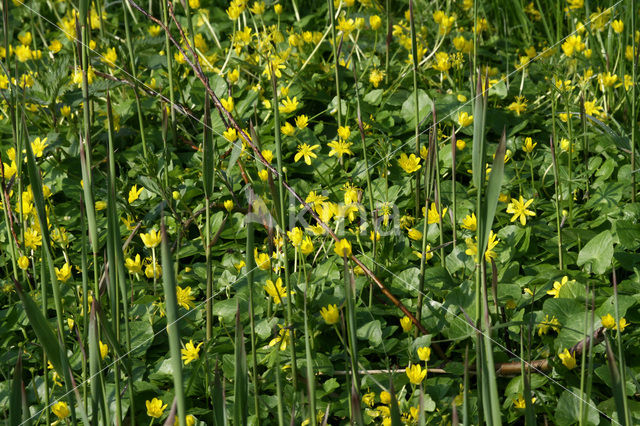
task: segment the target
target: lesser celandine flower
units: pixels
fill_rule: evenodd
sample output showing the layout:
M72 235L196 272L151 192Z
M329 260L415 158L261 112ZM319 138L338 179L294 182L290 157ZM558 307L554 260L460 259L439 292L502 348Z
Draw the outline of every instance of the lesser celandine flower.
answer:
M418 230L414 228L411 228L408 232L408 237L413 240L421 240L423 233Z
M287 136L293 136L295 133L295 127L294 127L288 122L284 122L286 123L282 126L281 127L281 133Z
M317 154L312 151L320 147L318 144L311 146L305 143L303 143L298 145L297 152L294 157L294 161L297 162L302 158L304 158L304 162L308 165L311 165L312 158L317 158Z
M404 332L407 333L411 331L413 327L413 323L410 317L405 316L400 319L400 324Z
M620 20L614 20L613 22L612 20L611 26L615 33L619 34L623 32L624 30L624 22Z
M444 216L445 215L447 211L447 207L444 208L441 213L438 213L438 210L436 205L435 202L432 202L429 209L426 213L427 213L427 220L428 224L438 223ZM422 211L424 217L425 214L425 209L423 206Z
M421 167L420 162L420 158L416 157L416 155L412 153L409 157L404 153L402 153L398 162L400 166L406 173L410 174L420 169Z
M466 127L472 124L473 122L473 115L470 115L466 112L459 112L458 115L457 121L459 126L462 127Z
M141 259L139 254L136 254L135 259L127 258L125 261L125 266L129 272L129 273L136 274L141 274L142 272L142 264Z
M146 266L145 271L145 276L148 278L160 278L162 275L162 267L156 261L155 263L155 267L154 269L154 264L153 262L149 262Z
M369 78L369 82L372 83L375 88L379 88L378 87L383 80L385 75L384 71L374 68L370 73Z
M284 113L285 114L294 112L298 108L298 104L297 97L294 97L292 101L287 95L286 99L282 99L282 104L279 108L280 113Z
M224 201L223 204L224 207L227 212L231 212L234 206L234 204L233 200L229 199Z
M347 257L351 255L352 251L351 243L347 240L343 238L339 241L335 243L334 247L334 251L337 255L342 257L346 256Z
M386 391L381 391L380 396L381 403L387 405L391 403L391 395L389 392L385 390Z
M321 308L320 313L324 320L328 325L332 325L337 323L340 319L339 310L336 304L331 305Z
M420 364L413 364L415 365L410 365L406 368L406 372L407 376L412 384L417 385L421 384L426 376L427 372L426 368L423 370Z
M555 299L556 297L558 299L561 288L569 282L569 280L568 276L563 276L563 278L559 281L555 281L553 284L553 288L546 293L549 295L553 295ZM576 280L572 280L573 283Z
M62 401L57 401L52 407L52 411L54 415L56 415L60 421L66 418L70 415L70 411L66 403Z
M522 394L519 394L517 399L512 399L515 408L518 409L525 409L526 407L526 402L523 397ZM531 402L531 404L535 403L536 399L535 397L532 397Z
M295 118L296 127L300 128L298 129L303 129L307 127L308 123L308 116L304 115L300 115Z
M155 230L151 230L147 233L142 233L140 236L144 244L147 248L153 248L157 247L160 243L162 238L160 232Z
M607 313L607 315L601 317L601 320L602 324L605 328L610 329L610 330L615 328L615 324L616 322L614 317L609 313Z
M109 349L108 345L104 343L101 341L99 341L99 348L101 359L104 360L108 353Z
M526 137L523 145L522 148L525 153L531 153L537 144L538 143L533 142L531 137Z
M375 31L379 29L380 28L382 23L382 19L377 15L373 15L369 17L369 22L371 29Z
M489 239L485 253L485 261L489 262L497 257L497 253L493 250L499 242L496 235L491 229ZM465 241L467 248L465 251L465 254L472 256L475 261L478 253L477 244L477 236L475 241L471 238L466 238Z
M350 137L351 133L350 126L339 126L337 131L338 135L341 139L346 140Z
M526 203L521 195L518 200L512 199L511 203L508 204L506 212L512 214L511 223L519 219L522 226L526 226L527 216L534 216L537 214L527 208L533 203L533 199L527 200Z
M554 315L550 320L548 313L543 320L538 326L538 336L546 335L550 329L554 330L555 332L559 332L561 324L558 319Z
M193 415L189 414L190 415L186 415L185 419L186 423L186 426L195 426L196 420L196 419ZM180 426L179 423L179 419L177 415L174 420L174 426Z
M195 304L193 302L195 299L192 293L191 287L187 287L183 288L179 286L176 286L176 291L177 303L181 306L188 310L191 308L195 308Z
M276 305L282 303L282 298L287 297L286 289L283 285L281 278L278 278L275 283L271 280L266 280L266 284L263 287L268 294L274 301ZM291 290L290 295L295 294L295 291Z
M56 276L58 280L64 282L68 281L71 277L72 275L71 270L71 266L69 263L65 263L62 267L63 268L57 268L56 266L55 270Z
M331 149L328 155L330 156L336 156L340 158L345 154L350 155L354 155L350 148L352 144L351 142L347 142L341 139L337 141L332 141L327 144Z
M232 142L232 143L236 141L238 137L237 132L235 128L228 128L227 130L223 132L223 136L227 141Z
M131 188L128 195L128 203L130 204L137 200L139 197L141 193L144 188L142 187L138 188L136 184L134 184Z
M23 270L25 270L29 268L29 260L26 256L22 255L18 260L18 266Z
M196 346L193 344L193 340L190 340L185 346L185 347L181 349L182 359L186 365L195 360L199 359L199 353L200 347L204 344L202 342Z
M220 101L222 105L228 112L232 112L234 108L234 101L232 97L230 96L227 98L220 98Z
M301 251L305 256L309 254L314 251L314 248L313 243L310 237L306 235L302 242L300 248Z
M163 401L154 397L152 400L146 400L147 416L154 418L160 418L167 407L167 403L163 405Z
M524 96L516 96L516 100L510 104L507 108L507 110L514 111L518 117L521 113L525 111L527 106L527 102Z
M463 219L461 228L469 230L473 232L476 231L477 225L477 220L474 212L472 212L471 215L466 215Z
M262 270L269 270L271 267L271 263L269 255L265 253L258 253L257 249L258 248L254 249L254 257L256 264L257 267Z
M423 361L429 361L430 357L431 351L430 347L421 347L417 349L417 353L420 360Z
M558 355L558 356L562 362L562 363L566 368L570 370L576 367L577 363L576 361L575 354L571 353L570 353L568 349L564 349L564 351Z

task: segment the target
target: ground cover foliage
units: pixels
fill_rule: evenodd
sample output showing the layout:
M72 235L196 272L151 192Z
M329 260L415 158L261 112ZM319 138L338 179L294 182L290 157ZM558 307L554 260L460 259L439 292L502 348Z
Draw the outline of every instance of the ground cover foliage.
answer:
M607 1L340 0L320 1L66 1L3 0L0 57L0 345L0 418L9 425L66 424L307 424L489 424L625 425L640 422L638 362L640 207L637 201L637 3L633 0Z

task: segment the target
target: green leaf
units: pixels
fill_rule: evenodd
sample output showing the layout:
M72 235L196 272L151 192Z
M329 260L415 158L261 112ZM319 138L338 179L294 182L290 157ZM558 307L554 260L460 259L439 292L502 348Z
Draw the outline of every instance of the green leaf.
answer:
M415 93L410 93L402 105L401 111L401 115L407 123L408 127L414 128L416 124L415 121ZM426 92L419 88L418 93L419 121L421 122L432 112L433 102Z
M565 390L560 397L555 412L555 421L557 426L567 426L575 424L579 421L581 400L579 398L580 390L572 387L571 391ZM599 422L599 417L596 408L591 399L583 395L583 399L585 399L586 419L586 425L591 425L596 426Z
M370 91L363 98L364 102L368 103L368 104L376 106L377 105L381 103L383 91L382 89L375 89Z
M374 320L364 325L357 330L357 337L360 339L368 339L372 346L376 347L381 344L382 340L382 335L381 324L379 320Z
M604 274L611 264L614 252L613 247L613 238L610 231L606 230L595 236L580 250L577 261L578 266L588 265L591 267L586 270L598 274Z

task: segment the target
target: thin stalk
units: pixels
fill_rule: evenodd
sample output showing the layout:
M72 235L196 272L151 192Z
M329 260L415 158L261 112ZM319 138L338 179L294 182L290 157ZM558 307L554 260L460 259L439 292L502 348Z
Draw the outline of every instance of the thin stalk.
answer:
M619 419L621 416L624 420L624 424L628 425L632 424L629 415L630 413L626 393L626 364L624 356L621 331L619 326L620 322L620 316L618 296L618 286L615 267L612 267L612 279L614 295L614 306L616 325L616 339L619 365L620 387L622 403L624 408L623 413L618 413Z
M636 69L638 57L637 52L637 45L635 36L636 32L636 9L635 0L631 0L631 31L633 59L632 60L632 75L631 98L631 164L632 186L631 201L635 203L636 199L636 148L636 130L637 126L636 115Z
M550 139L550 143L552 162L554 173L555 206L556 214L556 226L558 241L558 259L560 271L564 269L563 254L563 249L561 225L560 198L560 184L558 174L558 169L556 155L555 145L553 135Z
M276 76L271 68L271 75L273 95L274 128L277 162L279 206L279 215L280 229L284 239L286 232L284 196L285 192L282 153L282 148L280 130L280 123L278 101ZM297 393L297 361L296 357L294 332L292 318L292 297L287 297L286 314L286 318L287 326L292 336L290 348L292 371L292 383L294 395ZM285 284L287 295L291 295L291 286L289 272L288 257L286 243L283 243L284 273Z
M452 219L453 241L453 249L455 250L457 243L457 223L456 208L457 204L456 187L456 151L457 147L456 142L455 125L452 128L451 144L452 168L452 174L451 178L452 190L451 194L452 198L452 204L451 209L453 220Z
M330 22L332 35L332 48L334 60L335 78L336 86L337 112L337 116L338 126L342 125L341 97L340 92L339 65L338 51L336 35L334 11L333 0L327 0L329 7Z
M417 79L418 68L417 47L417 43L415 31L413 4L413 0L409 0L410 31L411 35L412 63L413 79L413 84L415 108L414 107L415 129L415 141L416 157L420 157L419 127L420 123L419 110L419 101ZM420 170L417 170L415 174L415 216L418 217L420 205Z
M135 64L135 57L131 38L129 20L129 14L127 10L123 8L124 23L125 29L127 51L128 53L130 65L130 71L134 87L134 93L135 97L137 114L144 159L148 162L146 139L144 129L144 121L138 88L138 80L136 76L137 74ZM171 71L168 69L169 75L171 75ZM167 48L167 56L169 52ZM171 59L167 58L168 62Z
M45 317L47 316L48 303L45 262L42 261L40 271L40 280L41 288L40 286L42 308L42 312ZM42 363L45 374L43 374L44 384L44 403L47 408L50 404L50 397L49 378L47 372L48 363L46 353L43 347L43 359ZM45 416L46 424L51 424L50 419L50 410L45 410ZM40 256L44 259L43 255Z
M302 265L302 274L304 278L305 287L304 292L304 325L305 329L304 334L307 377L307 381L309 404L309 413L311 424L313 426L317 426L316 411L315 377L315 375L313 363L314 359L311 352L310 331L308 321L308 312L307 308L308 294L307 294L309 285L306 270L305 257L303 253L300 253L300 257Z
M256 424L260 425L259 407L260 409L259 398L259 391L257 353L255 329L254 306L254 289L255 285L253 273L254 267L254 230L252 220L247 220L247 231L246 254L245 266L247 271L247 280L249 287L249 307L250 329L251 351L252 373L252 378L254 386L254 407L256 415ZM252 203L248 203L249 208L248 215L250 212Z
M174 143L177 139L176 124L176 118L173 106L175 105L174 100L174 90L173 65L173 58L171 52L171 48L170 35L168 30L170 27L170 22L168 14L167 1L162 1L163 24L167 30L165 33L165 48L167 64L167 68L169 87L170 113L171 132Z

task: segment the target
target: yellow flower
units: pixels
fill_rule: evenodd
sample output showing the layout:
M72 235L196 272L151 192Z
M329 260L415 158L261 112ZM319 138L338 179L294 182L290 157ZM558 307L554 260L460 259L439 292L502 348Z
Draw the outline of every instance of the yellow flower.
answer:
M531 153L537 144L537 142L534 143L530 137L526 137L522 148L525 153Z
M527 216L535 216L536 212L526 209L533 203L533 199L527 200L526 203L520 194L519 200L512 199L512 202L508 204L506 212L514 215L511 219L511 223L519 219L522 226L526 225Z
M582 8L584 5L584 0L567 0L568 5L569 9L571 9L573 10Z
M291 231L287 231L287 235L289 238L291 242L294 247L299 247L302 243L303 237L304 235L302 229L298 227L294 227Z
M328 325L332 325L338 323L340 318L339 310L335 304L321 308L320 313L324 320Z
M155 265L155 269L151 263L147 264L145 270L145 276L148 278L160 278L162 275L162 269L160 265L156 262Z
M262 153L262 155L268 163L271 163L273 159L273 154L271 150L262 150L261 155Z
M142 264L141 259L139 254L136 254L135 259L127 258L125 261L125 266L129 272L129 273L136 274L141 274L142 272Z
M614 20L613 22L612 20L611 26L615 33L619 34L623 32L624 30L624 22L620 20Z
M406 373L409 379L412 384L417 385L421 384L426 376L427 372L426 368L423 370L420 364L416 364L414 365L409 365L406 369Z
M265 253L260 253L259 255L257 249L258 248L254 249L254 257L257 267L262 270L268 270L271 268L271 264L269 255Z
M543 320L538 326L538 335L541 336L548 333L549 329L553 329L555 332L559 332L560 328L560 323L558 319L554 316L550 319L548 313Z
M243 3L242 7L238 6L235 2L232 2L230 6L226 11L227 15L228 15L229 19L234 21L237 20L244 10L244 5Z
M349 241L343 238L343 239L335 243L334 248L334 252L339 256L344 257L344 256L348 257L352 254L352 249L351 245Z
M560 289L569 281L568 276L563 276L563 278L559 281L555 281L553 284L553 289L547 291L548 296L549 295L553 295L555 297L553 298L558 298ZM572 282L574 281L576 280L572 280Z
M466 112L459 112L457 122L458 120L458 125L462 127L466 127L472 124L473 122L473 115L470 115Z
M70 415L70 411L66 403L62 401L59 401L52 406L52 410L53 414L57 416L59 420L62 420L66 418Z
M519 394L517 399L513 399L513 403L515 408L518 409L525 409L526 407L526 402L521 394ZM535 397L532 397L531 402L531 404L535 403L536 399Z
M234 108L234 101L232 97L230 96L227 98L221 98L220 101L222 105L228 112L232 112Z
M423 235L420 231L414 228L411 228L408 232L408 237L413 240L421 240Z
M381 26L382 22L381 18L377 15L373 15L369 17L369 22L371 29L375 31L379 29Z
M142 233L140 236L144 244L147 248L153 248L157 247L160 243L162 238L160 233L161 232L152 230L146 234Z
M186 365L195 360L199 359L199 353L200 347L204 344L202 342L196 346L194 345L191 339L185 346L185 348L181 349L182 359Z
M350 137L351 133L350 126L339 126L337 131L338 135L341 139L346 140Z
M268 171L265 169L258 171L258 175L261 181L266 182L268 179Z
M371 407L374 405L375 401L375 394L374 392L370 392L365 394L362 396L362 401L366 406Z
M231 212L234 206L233 200L225 200L223 203L224 208L228 211L226 212Z
M116 53L115 48L109 48L103 55L101 61L109 66L109 67L114 68L116 67L116 62L118 58Z
M290 340L290 332L288 328L283 328L279 323L278 325L280 328L278 335L270 341L269 346L272 347L276 345L276 344L280 344L280 350L285 351Z
M385 75L385 72L376 68L374 68L370 73L369 78L369 82L372 83L376 89L383 80Z
M306 236L302 242L301 245L300 249L301 251L305 256L309 254L314 251L314 246L312 241L310 237Z
M227 130L223 132L223 137L230 142L232 142L232 143L236 141L238 137L237 132L235 128L228 128Z
M586 47L582 40L580 35L571 35L567 37L565 42L561 46L564 53L568 57L572 57L575 52L579 52L583 51Z
M20 45L14 49L14 53L19 62L25 62L33 58L33 53L30 47L24 45Z
M65 263L62 268L57 268L56 266L55 270L56 276L58 280L64 282L68 281L71 277L72 275L71 270L71 266L69 263Z
M263 1L254 1L252 6L250 9L251 12L256 15L261 15L265 12L266 8L265 2Z
M463 218L462 228L465 229L469 230L473 232L476 231L477 227L477 219L475 215L472 211L471 215L468 215Z
M198 9L200 6L200 0L190 0L188 1L190 9Z
M275 4L274 7L274 12L278 15L280 15L281 14L283 10L283 6L280 4Z
M49 50L53 53L58 53L62 48L62 42L61 44L59 40L56 40L54 39L49 46Z
M37 247L42 245L42 237L40 233L37 229L31 228L27 228L24 233L25 246L35 250Z
M427 218L428 224L438 223L444 216L447 212L447 208L446 207L442 210L441 214L439 214L435 202L432 202L429 209L427 213ZM425 214L425 209L423 206L422 211L424 217Z
M186 426L195 426L196 420L196 419L193 415L189 414L190 415L187 415L185 419L186 421ZM174 420L174 426L179 426L179 420L177 415ZM189 0L192 1L194 0Z
M304 162L308 165L311 165L312 158L317 158L317 155L312 151L319 147L319 145L314 145L310 146L306 143L298 144L297 152L294 157L294 161L297 162L302 158L304 158Z
M410 317L405 316L400 319L400 324L402 328L405 333L409 333L412 329L413 327L413 323Z
M283 285L281 278L278 278L275 283L271 280L266 280L266 284L263 287L264 289L273 300L276 305L282 303L282 298L287 297L286 289ZM290 295L295 294L295 291L291 290Z
M32 151L33 151L35 157L38 158L42 156L45 148L47 147L47 139L46 137L41 140L38 136L33 142L31 142Z
M431 351L430 347L421 347L417 349L418 356L421 361L429 361L430 357Z
M291 113L295 111L298 107L298 104L297 97L294 97L292 101L287 95L287 99L282 100L282 104L279 108L280 113Z
M286 135L287 136L293 136L295 133L295 129L289 122L285 122L285 123L280 129L282 134Z
M569 352L568 349L564 349L564 351L558 355L558 356L562 362L562 364L570 370L576 367L577 364L576 359L574 354Z
M27 270L29 267L29 260L26 256L22 255L18 260L18 266L23 270Z
M516 112L517 117L518 115L519 117L521 113L525 111L527 106L527 102L524 96L516 96L516 101L512 102L506 109L512 111Z
M128 203L130 204L137 200L139 197L141 193L144 188L142 187L138 189L137 185L133 185L130 190L128 196Z
M491 229L488 244L485 253L485 260L488 262L496 257L497 253L493 249L496 247L500 240L498 240L496 236ZM475 259L478 253L477 246L477 241L475 241L471 238L466 238L465 241L467 248L464 253L471 256Z
M308 123L308 116L304 115L297 116L295 119L296 126L300 129L303 129L307 127Z
M624 331L624 327L625 329L629 324L624 317L619 319L618 328L620 332Z
M108 351L109 349L107 344L105 344L101 341L99 341L99 348L101 359L104 360L108 353Z
M153 25L148 28L148 30L149 34L153 37L157 37L160 33L161 31L161 27L158 25Z
M382 404L388 405L390 404L392 399L391 394L387 391L382 391L380 394L380 399Z
M420 158L416 157L416 155L412 153L409 157L404 153L402 153L398 162L400 166L406 173L410 174L420 169L421 167L420 162Z
M610 330L615 328L615 319L612 315L608 313L607 315L601 317L601 321L603 326L608 329L610 329Z
M180 286L176 286L176 296L178 305L183 307L188 310L191 308L195 308L195 304L193 302L195 299L192 294L191 287L181 288Z
M163 401L156 398L153 398L151 401L147 400L146 402L147 414L149 417L156 418L160 418L167 407L167 403L163 405Z
M327 144L332 150L328 153L329 157L336 155L337 157L341 158L344 154L353 155L353 153L350 148L352 144L351 142L347 142L341 139L337 141L332 141Z
M94 203L94 207L96 211L100 211L105 209L107 207L107 203L104 201L99 200Z

